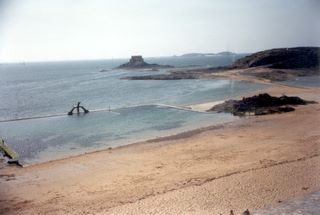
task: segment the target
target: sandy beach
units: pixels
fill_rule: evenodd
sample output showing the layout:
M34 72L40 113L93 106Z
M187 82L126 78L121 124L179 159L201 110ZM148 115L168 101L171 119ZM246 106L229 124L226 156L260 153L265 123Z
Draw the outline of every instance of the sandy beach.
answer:
M261 0L257 1L239 0L211 0L200 1L162 0L74 1L0 0L0 215L320 215L320 0Z
M244 117L234 122L195 130L172 136L107 150L21 168L17 167L5 167L0 170L0 214L221 214L229 214L230 208L239 214L248 208L252 211L268 206L274 206L284 201L302 196L320 190L320 104L312 104L296 107L296 111L283 114ZM284 94L299 96L305 99L320 102L320 88L303 88L274 85L270 88L262 91L276 96ZM211 107L213 103L192 106L192 110L204 110ZM253 91L251 95L259 93Z

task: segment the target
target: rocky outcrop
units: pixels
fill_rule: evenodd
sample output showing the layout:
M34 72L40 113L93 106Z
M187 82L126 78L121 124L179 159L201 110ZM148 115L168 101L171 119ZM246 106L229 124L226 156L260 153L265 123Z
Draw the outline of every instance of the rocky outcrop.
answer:
M123 80L177 80L194 79L198 79L198 76L191 74L173 73L169 73L171 74L164 74L154 75L136 76L131 76L120 78Z
M198 79L199 77L199 75L191 72L185 71L186 72L177 71L173 71L168 74L149 75L139 76L130 76L121 78L121 79L132 80L174 80L191 79Z
M274 49L258 52L240 59L235 62L232 67L238 69L243 69L262 66L270 68L281 69L292 69L311 68L315 68L319 69L320 55L320 47L297 47L295 48L282 48Z
M226 67L216 67L214 68L194 69L179 70L171 71L167 74L146 75L142 76L129 76L121 78L121 79L130 80L173 80L192 79L198 79L205 78L206 75L219 72L220 71L222 71L226 69Z
M173 68L173 66L167 65L152 64L146 63L142 57L143 56L132 56L129 62L121 65L116 68L119 69L154 69L169 68Z
M316 103L311 101L306 101L298 97L287 97L289 96L273 97L266 93L261 94L239 100L228 100L221 104L212 107L209 111L225 112L232 113L233 115L240 116L246 115L247 113L255 115L262 115L278 113L288 112L296 110L292 106L300 105L304 105L312 103Z

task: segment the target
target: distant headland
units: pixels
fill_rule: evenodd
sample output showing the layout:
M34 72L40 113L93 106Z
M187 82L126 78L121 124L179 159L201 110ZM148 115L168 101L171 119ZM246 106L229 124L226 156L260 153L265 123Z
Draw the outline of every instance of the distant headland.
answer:
M204 57L219 56L230 56L237 55L237 53L226 51L222 52L216 53L188 53L178 56L175 57Z
M272 49L255 53L251 55L245 57L238 60L233 64L232 68L243 69L257 67L262 66L270 68L279 69L291 69L310 68L319 69L320 53L320 47L296 47L294 48L282 48Z
M131 56L131 57L130 61L115 68L118 69L156 69L173 68L173 66L168 65L150 64L145 62L142 56L138 55L134 56Z

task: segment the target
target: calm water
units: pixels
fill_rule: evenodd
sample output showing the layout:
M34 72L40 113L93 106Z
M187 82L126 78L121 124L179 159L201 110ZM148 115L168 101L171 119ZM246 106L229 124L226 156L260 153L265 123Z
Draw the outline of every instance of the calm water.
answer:
M158 104L175 105L185 105L202 102L228 99L266 86L244 82L224 80L183 80L161 81L141 81L119 80L123 76L152 74L156 72L136 71L125 71L113 70L106 72L98 72L102 69L111 69L127 60L101 60L94 61L14 64L0 65L1 78L0 83L0 135L18 152L25 163L35 163L60 158L85 152L128 144L138 141L176 133L196 128L235 120L232 116L225 114L219 114L197 113L164 107ZM219 66L231 63L229 58L208 57L204 58L153 58L146 61L153 63L171 64L177 66L195 65L204 66ZM86 115L74 116L66 116L66 114L77 101L81 101L84 106L93 112ZM3 122L21 118L32 118L40 116L56 116L47 118ZM155 73L166 73L166 69ZM94 110L107 110L97 112ZM112 111L108 112L109 106Z

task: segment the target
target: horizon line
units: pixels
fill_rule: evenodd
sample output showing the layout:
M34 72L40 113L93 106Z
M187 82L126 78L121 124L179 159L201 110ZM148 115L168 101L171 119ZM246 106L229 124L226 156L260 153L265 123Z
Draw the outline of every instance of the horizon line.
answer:
M108 60L125 60L130 59L131 56L137 55L138 54L134 54L127 57L120 57L100 58L81 58L69 59L65 59L45 60L29 60L9 61L1 61L0 59L0 64L14 64L33 63L41 63L60 62L64 62L83 61L89 61ZM204 53L200 52L192 52L179 55L175 55L151 56L146 56L140 55L144 58L162 58L179 57L183 57L183 55L190 54L215 54L217 55L222 52L230 52L228 51L222 51L217 53L209 52ZM230 53L239 54L250 54L254 52L242 52L238 53L236 52L232 52Z
M3 64L13 64L34 63L42 63L59 62L63 62L84 61L88 61L109 60L123 60L130 59L131 56L138 55L136 54L132 54L127 57L120 57L94 58L86 58L66 59L59 59L49 60L51 59L43 60L27 60L1 61L0 59L0 65ZM170 55L154 56L150 56L144 57L142 54L141 56L145 58L156 58L177 57L182 57L183 55L190 54L217 54L225 52L230 52L236 54L250 54L257 53L263 51L275 49L288 48L292 48L311 47L320 48L320 46L308 46L302 45L302 46L282 47L274 47L261 50L252 52L235 52L227 50L223 51L215 52L188 52L183 54L177 55L176 54Z

